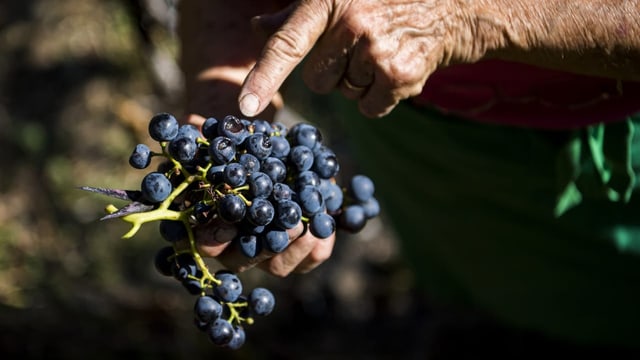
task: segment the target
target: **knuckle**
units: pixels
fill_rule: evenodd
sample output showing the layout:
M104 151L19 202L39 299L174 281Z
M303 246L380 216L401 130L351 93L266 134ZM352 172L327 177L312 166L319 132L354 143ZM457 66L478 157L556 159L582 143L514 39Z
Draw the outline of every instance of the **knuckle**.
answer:
M306 55L307 49L304 39L304 35L300 33L294 28L289 28L286 30L282 30L275 33L271 38L265 50L267 53L271 52L274 58L283 58L289 60L302 58Z

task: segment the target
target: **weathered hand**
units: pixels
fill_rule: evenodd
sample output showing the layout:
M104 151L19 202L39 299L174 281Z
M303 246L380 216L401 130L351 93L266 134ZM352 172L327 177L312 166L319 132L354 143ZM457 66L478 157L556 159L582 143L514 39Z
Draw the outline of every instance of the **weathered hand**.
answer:
M288 246L283 252L276 254L264 251L255 258L250 259L245 256L235 247L230 245L238 232L235 225L224 223L221 219L205 226L196 228L194 232L196 241L196 245L201 255L207 257L214 257L227 268L237 272L241 272L256 266L274 275L284 277L293 272L304 273L312 270L329 258L333 249L335 238L335 234L325 239L319 239L312 235L301 222L295 228L288 230L290 242ZM182 123L188 123L200 127L206 120L201 116L192 114L182 119ZM181 246L187 247L189 243L185 241Z
M376 0L306 0L286 9L288 17L283 17L282 13L260 17L255 21L272 24L274 18L287 18L283 25L269 38L260 57L245 81L239 97L241 111L248 116L254 116L262 111L294 68L306 57L303 77L308 87L315 92L326 93L338 87L347 98L357 100L362 113L371 117L379 117L388 113L402 100L420 93L429 75L439 66L453 62L478 60L482 54L482 49L472 46L463 46L472 42L472 32L464 1L452 0L429 0L419 1L397 0L382 1Z

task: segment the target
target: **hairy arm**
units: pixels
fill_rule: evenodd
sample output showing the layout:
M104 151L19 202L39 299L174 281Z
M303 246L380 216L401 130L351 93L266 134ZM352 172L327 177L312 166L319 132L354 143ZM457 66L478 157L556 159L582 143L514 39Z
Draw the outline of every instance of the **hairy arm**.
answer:
M516 61L573 72L632 80L640 80L640 1L631 0L483 0L473 4L470 18L472 34L477 34L480 44L475 46L478 50L485 52L484 57L497 58Z

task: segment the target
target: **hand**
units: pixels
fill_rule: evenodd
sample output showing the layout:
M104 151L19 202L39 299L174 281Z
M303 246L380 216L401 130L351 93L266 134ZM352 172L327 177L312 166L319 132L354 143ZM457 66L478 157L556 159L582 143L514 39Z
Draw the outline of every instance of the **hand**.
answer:
M284 277L293 272L304 273L312 270L328 259L331 255L335 240L335 233L326 239L319 239L306 230L306 226L301 222L293 229L288 230L289 239L289 245L283 252L275 254L264 251L255 258L249 259L245 256L235 247L230 245L238 232L235 225L225 223L221 220L215 220L205 226L195 228L196 245L201 255L207 257L214 257L228 269L238 272L242 272L256 266L274 275ZM199 126L206 120L201 116L192 114L181 121ZM185 242L179 245L187 248L188 244Z
M308 87L315 92L326 93L337 87L347 98L357 100L361 112L366 116L379 117L388 113L402 100L420 93L429 75L440 66L455 61L471 61L479 59L482 54L481 47L464 45L472 39L471 27L465 13L464 2L453 0L438 1L434 0L415 1L401 0L382 1L373 0L334 1L326 0L300 1L285 10L287 17L281 13L257 17L256 23L272 24L277 17L287 20L268 40L257 62L245 80L239 98L241 112L247 116L253 116L263 111L286 78L306 56L307 61L303 70L303 77Z

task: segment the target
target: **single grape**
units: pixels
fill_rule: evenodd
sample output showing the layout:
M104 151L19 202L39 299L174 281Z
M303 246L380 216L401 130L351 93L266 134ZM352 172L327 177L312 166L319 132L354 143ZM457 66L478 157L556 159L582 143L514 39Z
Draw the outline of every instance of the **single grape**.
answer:
M220 184L224 182L224 169L225 169L227 165L225 164L223 165L215 165L210 167L207 171L206 178L209 183L214 186Z
M323 150L325 151L320 151L315 154L312 169L314 171L318 174L320 178L324 179L328 179L333 177L337 175L339 171L340 167L338 162L337 157L333 151L327 150Z
M251 309L256 315L263 316L269 315L273 311L275 307L275 298L271 291L265 288L257 287L252 290L249 295L248 299L249 305Z
M259 133L270 134L273 130L271 125L268 121L260 119L254 119L251 123L251 128L253 129L253 133Z
M247 177L247 173L246 169L243 164L237 163L229 163L224 169L223 174L223 178L224 182L228 184L229 186L233 188L241 186L245 184Z
M243 235L239 236L236 240L242 254L249 258L254 258L260 253L262 248L262 244L259 240L257 235L250 234L252 235Z
M255 156L251 154L247 153L242 153L238 159L238 163L242 164L245 168L247 170L247 174L251 174L255 172L259 172L261 164L259 159Z
M235 326L234 329L233 337L232 338L227 345L227 347L233 350L237 350L243 346L246 340L246 335L244 329L240 326Z
M195 140L191 138L189 134L180 134L170 141L167 149L170 156L179 162L185 164L191 162L195 157L198 150L198 146Z
M360 231L366 225L367 219L364 209L361 205L354 204L347 206L339 216L339 227L347 231L352 233L356 233Z
M194 312L196 319L206 323L210 323L221 316L223 311L223 307L218 300L214 299L212 296L207 295L201 296L196 300L194 307Z
M275 213L275 209L270 201L264 198L255 198L252 202L248 209L247 214L248 220L253 224L259 226L263 226L267 225L271 222L273 218Z
M230 138L222 136L219 136L211 140L208 150L208 153L212 162L217 165L225 164L229 162L235 157L236 153L236 147L234 142Z
M288 233L285 230L277 228L271 228L267 230L261 235L264 243L264 247L268 250L274 253L280 253L288 247L289 239Z
M301 219L302 215L302 211L299 205L295 202L291 200L281 200L276 203L276 216L274 219L275 223L285 229L291 229L295 227Z
M131 154L129 160L129 164L134 168L139 169L143 169L147 168L150 164L151 160L151 150L147 145L143 144L137 144Z
M375 197L371 197L366 201L360 204L363 208L365 213L366 218L369 219L373 218L379 215L381 208L380 210L380 205L378 201Z
M222 120L218 122L218 133L222 136L229 138L233 143L237 145L241 144L250 133L248 131L244 123L238 118L232 115L228 115Z
M209 140L213 139L218 136L219 136L217 128L218 128L218 121L215 117L210 117L205 120L205 121L201 127L202 131L202 135L207 139Z
M286 184L282 183L277 183L273 185L273 190L272 190L270 198L275 202L277 202L281 200L291 200L293 197L294 193L292 189Z
M348 189L349 193L356 201L360 202L364 202L368 200L373 196L374 192L374 183L370 178L365 175L354 175L351 179L348 185Z
M310 218L309 227L310 232L316 237L323 239L328 238L331 234L335 232L336 227L336 223L334 218L327 214L322 212L314 215Z
M284 182L286 178L287 174L287 168L284 162L277 158L273 157L269 157L262 161L261 172L265 173L271 178L273 183Z
M175 251L173 246L166 246L159 249L154 258L154 267L161 275L169 277L169 276L173 276L173 272Z
M272 146L269 135L262 133L256 133L247 137L244 142L244 146L248 153L253 155L262 160L266 159L272 152Z
M216 278L222 282L218 285L214 285L214 294L224 302L235 302L241 294L243 289L242 284L238 276L230 272L224 271L220 271L215 274Z
M188 238L188 233L183 221L161 220L159 224L159 231L162 237L167 241L173 243L183 240Z
M321 183L321 179L316 172L310 170L302 172L298 174L294 181L295 181L294 186L296 191L300 191L302 189L307 186L319 187Z
M292 148L289 154L289 162L297 172L301 172L305 171L310 170L313 165L314 161L314 156L312 150L306 146L302 145L297 145Z
M151 137L155 140L160 142L165 141L169 141L176 137L178 133L179 128L179 124L176 118L172 115L168 113L160 113L153 116L150 121L148 127L148 132Z
M242 220L246 213L246 205L244 201L237 195L233 194L226 194L220 201L218 205L218 212L221 218L225 221L229 223L236 223Z
M271 156L279 159L284 161L288 158L291 148L290 144L286 138L282 136L275 136L275 135L270 138L272 146Z
M307 185L297 193L297 197L296 199L304 215L308 216L319 213L325 211L325 206L323 196L318 188L310 185Z
M271 178L266 174L262 172L254 172L248 177L247 182L249 186L249 194L251 198L268 197L271 193L273 189L273 182Z
M204 224L210 221L213 216L212 205L209 205L201 201L194 204L193 211L193 215L199 224Z
M199 138L201 134L197 127L191 124L184 124L179 127L178 133L176 137L185 137L191 139L194 143Z
M147 200L152 203L159 203L165 200L171 193L172 189L172 185L168 178L164 174L157 172L151 172L144 177L141 184L141 188L142 196Z
M298 123L291 128L287 136L290 142L294 145L302 145L306 146L311 149L313 149L322 142L322 137L320 131L314 126L310 124L306 123Z
M210 339L215 345L222 346L226 346L233 339L234 333L234 329L232 324L228 321L221 318L213 320L208 330L208 334Z

